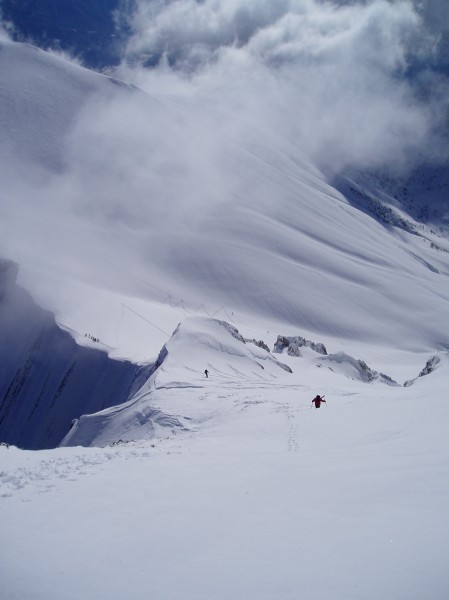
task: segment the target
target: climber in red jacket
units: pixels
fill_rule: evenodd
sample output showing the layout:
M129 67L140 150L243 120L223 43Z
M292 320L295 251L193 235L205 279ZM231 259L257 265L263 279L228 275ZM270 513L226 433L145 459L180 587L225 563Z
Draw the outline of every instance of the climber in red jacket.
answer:
M317 395L312 401L312 403L315 403L315 408L320 408L320 406L322 402L326 403L325 399L324 401L324 396Z

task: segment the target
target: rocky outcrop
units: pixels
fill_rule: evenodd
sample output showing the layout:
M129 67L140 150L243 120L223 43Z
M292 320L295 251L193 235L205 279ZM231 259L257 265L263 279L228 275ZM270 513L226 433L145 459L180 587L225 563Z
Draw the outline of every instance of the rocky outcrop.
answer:
M290 356L302 356L300 349L302 347L307 347L320 354L327 355L327 351L324 344L311 341L300 336L288 337L279 335L274 346L273 352L282 353L285 349Z
M385 374L372 369L362 360L354 358L343 352L328 355L319 360L318 366L322 367L325 366L333 371L337 371L343 373L347 377L351 379L363 381L367 383L378 382L393 386L398 386L399 384L389 376Z
M433 355L430 359L428 359L425 366L421 371L415 379L408 380L404 383L404 387L408 387L414 384L418 379L428 375L435 371L441 363L441 357L437 355Z

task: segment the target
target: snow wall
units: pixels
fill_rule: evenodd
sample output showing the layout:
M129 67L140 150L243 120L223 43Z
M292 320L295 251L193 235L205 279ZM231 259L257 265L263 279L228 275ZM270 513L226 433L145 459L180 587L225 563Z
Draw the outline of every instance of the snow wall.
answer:
M104 350L79 346L69 334L58 327L52 314L38 307L28 293L16 284L17 269L13 262L0 259L0 442L13 444L26 449L39 449L56 447L68 432L74 419L124 402L140 387L151 370L151 366L139 366L127 361L112 360Z

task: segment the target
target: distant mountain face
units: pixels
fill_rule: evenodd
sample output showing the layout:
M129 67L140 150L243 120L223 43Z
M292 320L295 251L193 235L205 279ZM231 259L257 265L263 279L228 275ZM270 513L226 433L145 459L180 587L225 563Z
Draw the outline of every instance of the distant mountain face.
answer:
M85 65L97 69L117 64L120 60L121 46L126 34L126 23L117 15L127 13L127 7L132 7L133 1L125 0L66 0L62 3L58 0L0 0L0 9L4 20L11 23L13 27L13 38L19 41L29 41L43 48L59 49L70 53L80 58Z
M449 238L449 163L433 164L425 163L419 164L410 173L403 177L397 175L393 177L384 171L379 171L348 170L344 173L338 175L333 182L334 186L341 191L352 205L376 219L385 226L393 226L413 234L422 235L426 228L430 228L432 232L443 238Z

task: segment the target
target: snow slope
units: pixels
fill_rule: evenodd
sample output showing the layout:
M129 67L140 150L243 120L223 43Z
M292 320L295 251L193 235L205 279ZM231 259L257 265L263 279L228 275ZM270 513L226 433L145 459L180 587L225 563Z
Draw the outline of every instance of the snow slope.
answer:
M164 386L157 391L159 403L168 413L194 417L190 425L160 439L121 443L105 448L65 448L36 452L0 447L2 467L0 473L2 596L9 599L43 600L48 598L114 600L125 597L140 600L149 596L170 600L213 599L331 598L335 600L393 598L397 600L447 599L448 510L447 445L447 355L442 355L438 368L409 387L393 387L378 383L368 384L317 366L304 357L282 356L293 368L293 374L278 368L267 378L251 372L245 351L237 358L229 344L223 349L220 369L210 368L210 378L191 371L189 387L185 382L186 373L175 364L163 374ZM316 411L309 402L318 390L325 395L328 403ZM223 370L226 363L241 366L238 373Z
M2 40L0 44L0 95L1 105L0 122L2 130L2 137L0 145L2 164L12 159L18 159L26 168L31 163L37 162L48 168L55 169L63 168L66 138L77 114L89 96L101 90L106 96L112 87L113 80L63 60L34 46L23 44L17 44Z
M104 342L123 356L130 356L129 339L116 344L112 337L124 303L169 334L185 314L227 312L246 336L258 334L258 328L285 335L306 334L332 344L368 345L379 358L389 351L432 352L448 346L447 336L441 328L449 296L449 242L425 228L417 235L385 223L351 205L302 154L300 150L255 116L239 115L227 106L196 104L193 98L153 96L115 85L114 81L29 47L2 41L0 56L2 78L0 118L3 151L2 162L6 191L1 207L1 252L21 264L20 281L41 304L55 312L59 322L80 333L87 328L105 331ZM155 355L167 338L149 336L149 324L135 341L145 355ZM86 323L86 314L96 315Z
M109 359L107 348L100 343L92 340L92 336L85 338L83 347L77 344L69 332L63 331L56 325L53 315L37 306L26 291L15 284L17 269L12 263L0 260L0 362L1 366L0 389L0 441L30 449L52 448L58 445L71 427L72 421L83 414L93 412L126 401L146 378L148 369L128 362Z
M245 340L235 327L223 321L201 317L191 317L180 324L169 341L163 347L149 377L127 402L94 414L82 416L71 429L62 442L61 446L105 446L140 440L151 442L155 439L201 429L203 422L216 418L228 409L228 404L210 398L209 387L216 388L218 384L223 389L240 387L260 389L290 387L297 384L301 377L310 378L310 372L319 369L324 373L320 382L334 378L334 386L346 386L346 380L365 382L369 387L379 383L398 388L399 384L386 375L371 370L367 364L344 353L322 354L311 348L303 348L299 356L292 358L284 349L278 361L277 356L256 344L256 340ZM421 373L432 372L433 367L440 367L441 359L435 356ZM416 377L406 383L413 386ZM289 361L289 366L281 361L285 358Z
M276 360L271 353L252 344L247 344L237 330L226 322L196 317L186 320L177 328L169 342L164 345L154 366L154 372L128 402L96 414L81 417L62 442L62 446L106 446L117 442L162 437L179 429L188 430L195 425L199 417L194 407L190 405L186 414L178 412L183 410L182 404L177 406L178 414L166 414L167 401L173 400L176 407L178 394L188 392L194 398L202 393L206 369L211 378L219 377L220 381L245 379L256 383L274 379L283 371L291 372L290 368Z

